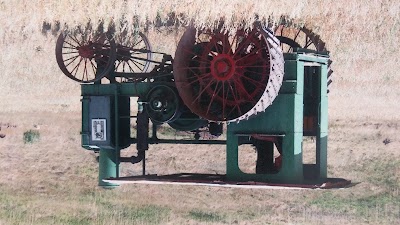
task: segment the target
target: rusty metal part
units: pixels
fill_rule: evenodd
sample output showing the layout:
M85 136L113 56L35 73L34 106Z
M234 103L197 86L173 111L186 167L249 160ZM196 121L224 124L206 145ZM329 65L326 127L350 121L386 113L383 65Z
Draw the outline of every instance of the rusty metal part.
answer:
M175 81L179 94L187 107L194 113L205 119L218 122L224 121L233 122L238 122L265 110L277 96L282 83L284 70L283 66L284 62L283 55L278 41L269 31L256 27L247 32L239 30L233 35L229 35L223 31L196 30L190 26L183 35L177 47L173 66Z
M99 80L108 74L112 68L115 60L115 43L104 33L96 35L85 32L78 28L76 30L69 32L64 32L60 34L57 40L55 52L57 62L61 70L65 75L73 80L83 83L90 83Z

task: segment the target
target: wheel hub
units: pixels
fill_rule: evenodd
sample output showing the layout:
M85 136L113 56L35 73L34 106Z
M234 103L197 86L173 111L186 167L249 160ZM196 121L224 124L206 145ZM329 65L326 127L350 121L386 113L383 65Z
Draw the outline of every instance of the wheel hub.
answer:
M78 47L78 51L79 55L83 58L92 58L94 55L94 50L92 46L90 45L86 45Z
M151 102L151 108L155 111L161 111L164 107L165 109L166 103L164 105L163 103L160 99L156 98L157 99L153 99Z
M235 72L235 62L231 56L227 54L220 54L216 56L215 56L213 60L211 62L211 74L219 81L223 81L227 80L231 78Z

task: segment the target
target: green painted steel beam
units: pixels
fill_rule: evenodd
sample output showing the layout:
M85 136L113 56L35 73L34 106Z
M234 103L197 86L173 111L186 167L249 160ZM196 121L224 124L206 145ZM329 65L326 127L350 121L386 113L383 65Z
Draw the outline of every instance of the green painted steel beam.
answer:
M329 57L316 54L300 54L286 53L284 54L285 64L287 60L293 60L298 61L311 62L321 64L328 64ZM285 71L285 75L286 77L286 73Z

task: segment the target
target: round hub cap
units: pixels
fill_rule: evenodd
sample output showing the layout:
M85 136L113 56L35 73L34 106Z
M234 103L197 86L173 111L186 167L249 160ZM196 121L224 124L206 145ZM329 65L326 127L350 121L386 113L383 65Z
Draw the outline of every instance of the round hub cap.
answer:
M216 56L215 56L211 63L211 73L216 79L220 81L224 81L230 79L233 75L235 72L235 62L231 56L227 54L220 54Z

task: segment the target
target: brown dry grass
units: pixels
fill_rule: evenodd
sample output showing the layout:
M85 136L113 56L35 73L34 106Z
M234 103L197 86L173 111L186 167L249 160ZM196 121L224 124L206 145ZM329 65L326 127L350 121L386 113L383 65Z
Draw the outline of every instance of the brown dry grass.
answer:
M255 190L202 187L142 185L127 185L113 191L108 191L97 188L97 167L94 154L81 148L79 144L80 116L75 112L47 113L38 114L24 113L13 114L7 113L0 113L1 122L11 127L3 126L2 131L6 136L0 143L0 202L0 224L126 224L134 223L143 224L159 223L164 224L230 224L236 221L240 224L263 224L267 221L276 224L294 223L299 224L337 224L390 223L397 223L399 218L398 210L400 170L398 129L400 125L391 121L382 121L370 123L359 121L334 121L330 129L329 148L329 177L346 177L359 185L343 190L320 191L304 190ZM152 145L148 152L147 173L168 173L191 172L224 173L225 155L223 146L212 146L199 148L198 146ZM38 129L41 135L40 141L32 144L23 144L22 132L31 129ZM140 165L130 165L122 164L122 174L140 174ZM255 165L250 156L244 165ZM132 147L125 155L136 154ZM392 142L386 145L382 141L389 138ZM305 149L315 143L305 142ZM160 216L155 216L153 210L157 212Z
M400 107L397 100L400 96L399 82L400 16L400 2L395 0L377 0L365 2L352 0L324 1L313 0L292 2L288 1L196 1L104 1L95 0L83 1L44 1L0 1L0 122L15 125L8 128L3 125L0 133L7 134L0 142L0 224L91 224L128 224L132 221L129 212L144 208L151 218L153 205L156 211L166 210L163 218L154 217L152 221L173 224L223 223L258 224L273 223L326 224L399 223L399 201L400 147L399 131ZM123 17L131 25L134 21L142 30L150 24L150 28L147 34L155 50L169 53L173 55L181 32L156 27L156 18L166 19L171 12L175 12L185 22L194 19L196 26L209 26L222 17L229 28L237 27L240 21L250 24L256 15L277 21L281 14L293 18L296 23L305 24L319 34L326 43L334 61L334 83L329 96L330 135L329 140L329 176L348 178L361 183L350 189L324 192L275 190L242 190L194 187L148 186L126 186L110 193L96 188L97 169L93 154L80 148L79 85L65 77L59 70L54 57L55 37L52 33L56 20L71 27L91 20L94 25L101 19L106 23ZM207 149L191 146L184 148L167 145L151 146L148 164L149 172L224 172L224 147L212 146ZM29 129L38 129L33 126L39 124L41 137L38 143L24 145L22 134ZM123 166L123 174L138 173L140 168L132 166ZM49 31L42 33L44 21L52 24ZM136 223L150 223L145 218L137 217ZM382 141L386 139L391 141L386 146ZM212 220L202 220L202 215ZM74 222L75 217L83 220ZM252 164L250 156L247 163Z

